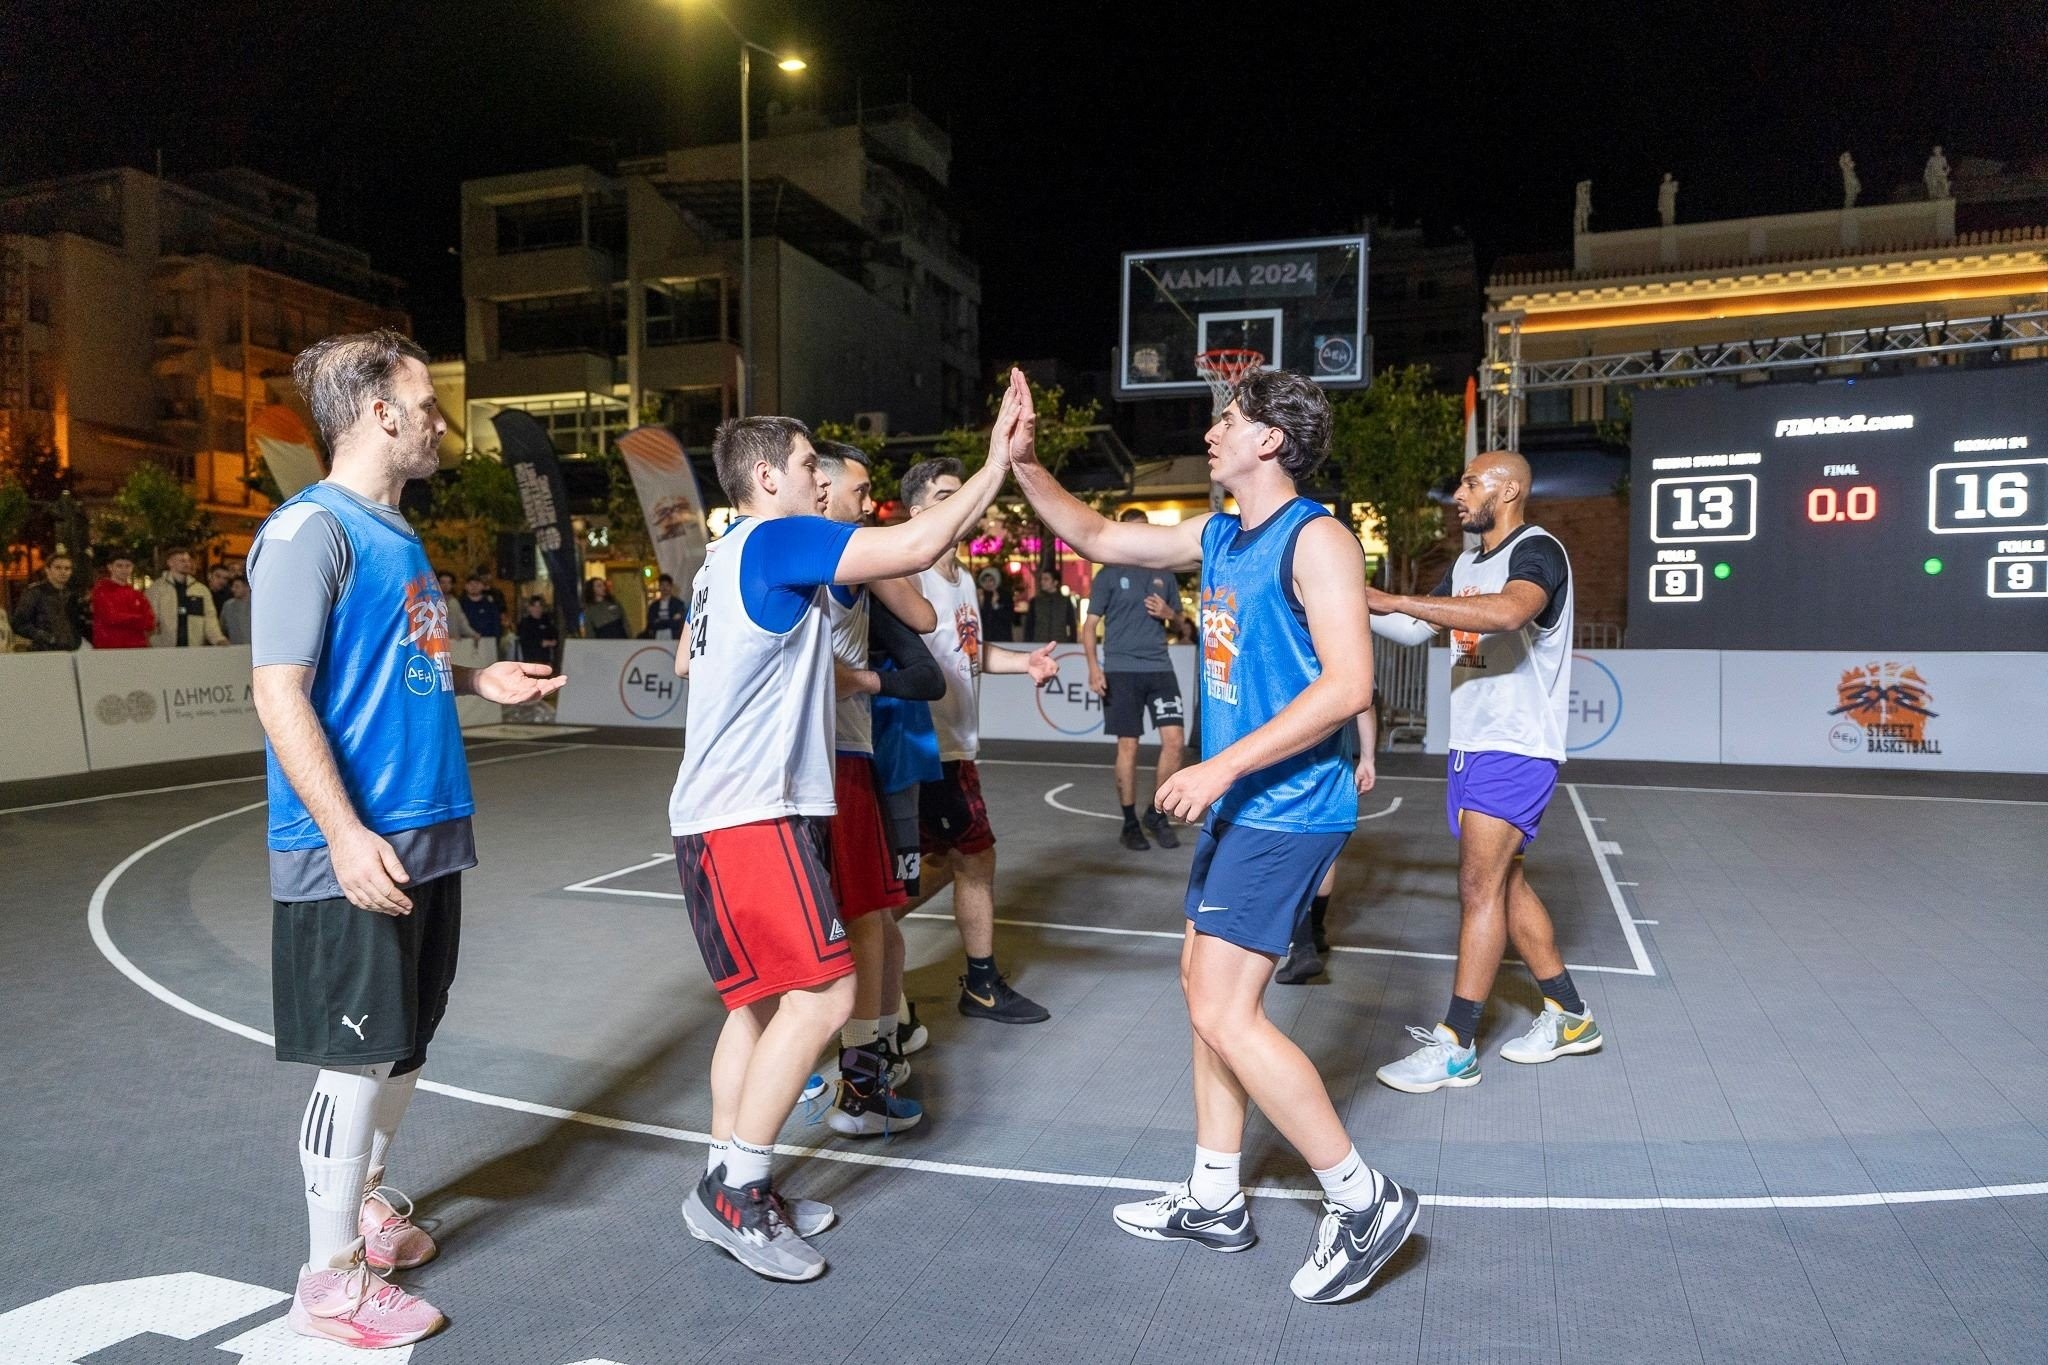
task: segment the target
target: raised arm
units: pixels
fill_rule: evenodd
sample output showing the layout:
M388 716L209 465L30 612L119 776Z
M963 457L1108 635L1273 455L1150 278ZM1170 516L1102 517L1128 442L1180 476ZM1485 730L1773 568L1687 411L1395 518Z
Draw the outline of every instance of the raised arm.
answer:
M1028 440L1036 418L1021 372L1014 369L991 434L988 461L950 497L933 503L905 523L884 527L863 527L854 531L839 560L833 581L842 584L867 583L919 573L934 566L986 512L1006 479L1017 443Z
M1208 513L1166 528L1148 523L1114 521L1105 517L1067 491L1036 459L1034 430L1013 452L1013 464L1020 490L1050 530L1084 557L1098 563L1125 563L1147 568L1180 570L1200 563L1202 534Z
M1362 548L1335 518L1316 518L1301 529L1294 560L1294 586L1305 613L1322 674L1268 722L1212 757L1177 772L1154 796L1157 808L1188 822L1201 820L1237 780L1313 746L1368 709L1373 699L1371 634L1367 626Z

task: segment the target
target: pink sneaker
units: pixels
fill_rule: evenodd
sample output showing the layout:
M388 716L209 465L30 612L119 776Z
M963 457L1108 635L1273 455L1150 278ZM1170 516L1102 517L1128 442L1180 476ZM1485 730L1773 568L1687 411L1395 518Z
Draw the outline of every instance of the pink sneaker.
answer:
M406 1293L374 1273L362 1258L363 1242L359 1240L333 1258L327 1269L301 1272L287 1322L292 1330L302 1335L327 1339L357 1349L382 1349L414 1343L434 1333L446 1323L442 1314L426 1301Z
M364 1258L372 1269L380 1273L412 1269L429 1261L437 1255L438 1248L432 1237L410 1221L414 1208L410 1198L390 1186L377 1184L364 1197L359 1219L359 1232L365 1240Z

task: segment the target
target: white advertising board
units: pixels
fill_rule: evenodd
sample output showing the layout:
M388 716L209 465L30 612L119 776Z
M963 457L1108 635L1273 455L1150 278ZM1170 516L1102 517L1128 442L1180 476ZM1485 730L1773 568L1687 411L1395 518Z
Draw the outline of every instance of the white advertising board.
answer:
M80 651L74 658L90 766L94 770L261 750L264 741L252 694L250 649L245 646Z
M0 781L26 780L86 771L88 759L74 668L74 654L62 652L0 655L0 696L4 696L7 719L0 735Z
M450 656L454 665L465 668L480 669L498 661L497 641L465 638L450 640ZM456 704L460 726L465 729L478 725L499 723L503 717L503 710L498 704L473 696L457 697Z
M1589 650L1573 652L1568 712L1567 759L1576 758L1715 763L1721 761L1720 653L1713 651L1657 650ZM1450 649L1431 649L1425 750L1441 754L1448 749Z
M1114 742L1104 731L1103 701L1088 688L1085 656L1079 644L1059 645L1054 654L1060 670L1057 677L1039 688L1025 675L985 675L981 681L980 734L985 739L1102 742ZM1185 703L1192 707L1198 650L1193 646L1169 646L1169 653ZM1153 732L1148 729L1143 743L1154 742ZM998 645L990 648L1024 648Z
M2036 719L2048 712L2048 653L1860 652L1727 652L1722 654L1722 759L1729 763L1931 770L2048 772L2048 731Z
M679 729L684 728L686 684L673 673L675 641L603 640L570 639L565 645L563 671L568 680L558 695L557 719L560 723L573 724Z

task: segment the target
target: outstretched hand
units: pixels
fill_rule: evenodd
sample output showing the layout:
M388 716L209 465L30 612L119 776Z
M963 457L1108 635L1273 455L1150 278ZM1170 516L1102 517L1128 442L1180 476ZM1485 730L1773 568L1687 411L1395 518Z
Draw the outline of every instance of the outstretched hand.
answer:
M1047 643L1027 656L1026 669L1036 684L1041 685L1054 679L1058 675L1059 667L1053 656L1056 643Z
M507 660L495 663L475 672L472 678L472 687L476 695L486 700L505 705L529 704L556 692L567 682L566 677L554 676L551 668L544 663Z
M1007 471L1016 455L1019 423L1031 410L1027 386L1020 397L1020 372L1013 368L1009 382L1004 392L990 436L988 463Z
M1007 462L1012 466L1036 463L1035 439L1036 409L1028 382L1020 368L1012 367L1004 400L1004 409L1015 413L1007 437Z

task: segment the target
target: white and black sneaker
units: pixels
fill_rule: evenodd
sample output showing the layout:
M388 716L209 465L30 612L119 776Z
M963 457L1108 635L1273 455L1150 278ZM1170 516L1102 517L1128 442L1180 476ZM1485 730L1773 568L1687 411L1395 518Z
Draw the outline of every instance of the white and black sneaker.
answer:
M808 1281L824 1273L825 1259L795 1232L785 1208L765 1179L737 1188L725 1185L723 1166L705 1175L683 1204L683 1216L692 1235L715 1244L757 1275L784 1281Z
M1363 1294L1373 1277L1409 1238L1420 1209L1419 1195L1381 1175L1379 1198L1367 1209L1353 1211L1325 1201L1308 1260L1292 1279L1291 1290L1305 1303L1335 1303Z
M1133 1235L1150 1240L1189 1240L1218 1252L1235 1252L1250 1248L1257 1240L1244 1194L1239 1193L1222 1209L1207 1209L1191 1197L1188 1184L1184 1181L1154 1198L1118 1205L1112 1212L1118 1226Z

